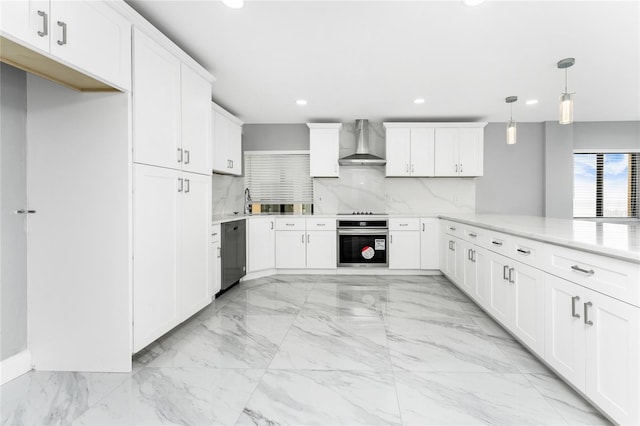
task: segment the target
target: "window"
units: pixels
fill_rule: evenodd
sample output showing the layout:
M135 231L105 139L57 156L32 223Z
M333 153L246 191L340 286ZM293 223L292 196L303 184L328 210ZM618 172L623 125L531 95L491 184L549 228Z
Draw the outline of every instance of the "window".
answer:
M245 185L250 191L253 203L262 204L313 204L313 182L310 176L308 152L289 152L285 153L260 151L247 151L244 156L245 174Z
M574 198L573 203L574 217L638 217L638 181L639 177L638 173L640 157L640 153L575 153L574 158Z

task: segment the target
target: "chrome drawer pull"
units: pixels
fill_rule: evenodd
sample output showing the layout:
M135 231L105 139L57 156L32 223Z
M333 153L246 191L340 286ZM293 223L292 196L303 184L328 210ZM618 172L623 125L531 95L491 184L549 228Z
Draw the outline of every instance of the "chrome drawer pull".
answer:
M471 237L476 238L477 236L477 234L473 233L471 233L467 234Z
M323 227L327 224L322 223L318 223L318 224L315 225L319 227Z
M509 266L507 265L506 264L503 268L503 278L504 280L508 280L508 276L507 275L509 270Z
M509 268L508 277L509 284L510 283L515 283L515 279L512 279L512 275L514 271L514 268Z
M519 248L518 247L517 252L518 252L525 255L530 255L531 253L531 251L530 250L526 250Z
M571 269L577 272L580 272L590 276L595 274L595 272L593 269L589 270L588 270L581 268L577 265L573 265L572 267L571 265Z
M586 302L588 303L584 303L584 323L587 325L593 325L593 321L589 320L588 319L588 308L592 306L593 305L592 302Z
M452 231L455 231L456 229L456 228L452 226L448 228Z
M41 37L47 36L48 34L48 17L46 12L39 10L38 9L37 14L43 18L43 30L41 31L37 31L37 34Z
M493 244L497 246L501 246L504 244L500 241L493 240L492 243Z
M579 318L580 318L580 316L577 312L576 314L576 301L577 303L580 299L580 297L579 296L575 296L573 297L572 298L572 317Z

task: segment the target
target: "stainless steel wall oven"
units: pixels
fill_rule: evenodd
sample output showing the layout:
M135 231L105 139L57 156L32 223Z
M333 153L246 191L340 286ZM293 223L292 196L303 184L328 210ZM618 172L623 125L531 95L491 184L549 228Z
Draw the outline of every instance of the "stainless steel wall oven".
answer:
M388 221L385 219L361 218L363 219L337 219L337 267L384 267L388 266Z

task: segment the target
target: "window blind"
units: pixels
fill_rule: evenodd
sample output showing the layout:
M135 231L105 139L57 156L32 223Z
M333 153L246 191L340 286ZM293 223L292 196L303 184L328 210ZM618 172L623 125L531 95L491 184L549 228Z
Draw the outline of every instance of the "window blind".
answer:
M285 204L294 203L309 204L313 203L313 183L310 174L309 153L283 153L246 151L244 156L245 176L245 186L250 190L253 203L270 204Z

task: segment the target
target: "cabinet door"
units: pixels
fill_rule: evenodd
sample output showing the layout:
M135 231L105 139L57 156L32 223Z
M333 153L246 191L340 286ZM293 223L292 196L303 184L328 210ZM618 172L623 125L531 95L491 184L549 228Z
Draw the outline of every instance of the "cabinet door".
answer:
M210 162L211 156L211 114L210 110L211 100L211 86L208 81L200 76L188 66L181 64L181 146L183 150L183 170L196 173L211 174Z
M306 244L305 231L276 231L276 268L281 269L304 269L306 266Z
M473 128L463 128L459 130L459 176L483 176L483 129Z
M454 128L435 128L434 155L434 176L458 176L458 150L459 130Z
M473 262L475 265L475 271L476 275L475 280L475 286L472 293L474 298L481 306L485 307L487 304L488 284L489 280L488 274L489 262L487 252L486 250L478 246L474 246L473 251Z
M439 223L438 219L426 218L421 220L421 236L420 234L421 248L420 252L421 254L420 269L427 270L435 270L439 269L439 246L440 242L439 231Z
M456 249L461 249L458 247L456 247L457 242L455 237L453 237L448 235L444 237L446 241L444 256L445 264L445 270L449 278L456 284L458 279L456 275L458 269L456 266L456 262L457 258L456 253Z
M211 250L209 256L211 260L210 269L210 285L209 294L213 296L221 290L221 245L221 225L217 224L212 227L211 244Z
M510 288L512 295L512 300L511 305L513 309L511 329L522 341L539 355L544 356L544 324L545 320L544 289L544 272L538 269L514 261L511 271L510 277L512 282Z
M181 320L185 320L210 302L212 295L209 291L209 273L210 240L208 235L211 221L211 180L209 176L191 173L183 173L184 187L182 202L181 250L182 264L182 271L180 284L181 294Z
M272 269L275 268L275 226L273 218L259 218L253 217L248 220L248 271L253 272Z
M92 74L101 79L114 84L126 90L131 89L131 25L127 20L102 2L92 1L66 1L52 0L50 4L51 16L51 24L50 49L51 53L77 67Z
M337 252L336 231L307 231L306 263L306 267L312 269L335 269L337 266Z
M474 256L475 246L465 242L462 246L463 250L460 250L459 258L462 265L461 278L460 280L461 286L470 296L474 296L477 283L477 272L476 264L474 260Z
M49 51L49 47L51 20L49 8L49 1L0 1L0 21L3 35L4 33L24 43L44 51Z
M435 136L433 128L412 128L410 136L411 141L410 148L411 168L410 166L411 175L418 177L429 177L434 176L434 138Z
M179 323L178 287L180 272L180 245L181 203L182 195L179 184L180 172L164 168L135 164L134 169L134 222L133 226L134 236L133 240L134 248L133 318L134 351L138 351Z
M508 259L500 255L489 252L488 275L489 279L488 298L488 303L486 307L491 314L504 325L509 326L509 314L511 310L511 301L509 297L510 293L508 277Z
M640 424L640 352L639 348L640 332L640 309L607 296L588 290L585 302L590 303L584 313L586 347L586 395L620 424Z
M315 177L339 177L339 169L338 165L339 151L339 129L310 129L310 176Z
M213 170L222 173L228 173L230 169L230 165L228 151L227 149L230 130L230 123L229 119L214 109L212 112L212 139L213 151L212 166Z
M133 122L134 146L134 162L155 165L172 168L181 168L181 161L184 156L179 155L180 139L180 62L161 46L138 30L134 30Z
M420 231L390 231L389 256L389 269L420 269Z
M410 156L411 136L409 128L391 128L386 130L386 176L410 176Z
M227 147L227 151L230 161L230 167L229 172L234 175L242 175L242 144L241 140L242 136L242 126L229 120L228 124L229 128L228 133L229 138Z
M549 274L545 274L545 361L581 391L585 392L585 338L583 316L583 303L586 302L585 289L570 282Z

